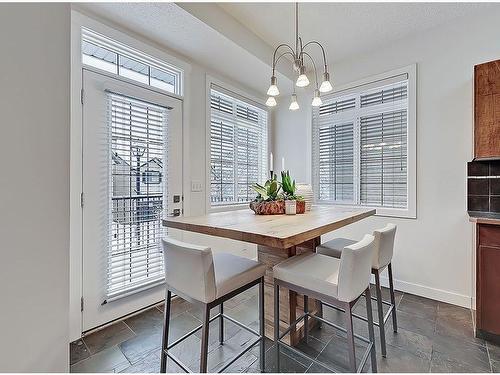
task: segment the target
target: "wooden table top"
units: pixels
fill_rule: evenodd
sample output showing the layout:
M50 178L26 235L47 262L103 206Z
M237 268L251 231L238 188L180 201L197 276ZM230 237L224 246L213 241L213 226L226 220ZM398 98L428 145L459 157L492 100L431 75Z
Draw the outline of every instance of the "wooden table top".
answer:
M203 216L181 217L169 217L162 220L164 226L199 233L284 249L297 245L329 232L360 220L376 213L376 209L360 208L350 208L338 206L313 206L311 211L296 215L256 215L249 209L212 213Z

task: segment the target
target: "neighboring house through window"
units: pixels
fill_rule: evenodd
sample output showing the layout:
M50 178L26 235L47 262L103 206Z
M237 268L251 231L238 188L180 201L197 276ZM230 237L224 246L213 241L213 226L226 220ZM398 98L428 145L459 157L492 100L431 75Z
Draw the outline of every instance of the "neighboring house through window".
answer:
M377 208L377 214L407 217L415 217L416 194L415 173L415 68L411 67L405 70L376 77L372 80L367 80L360 84L349 85L344 89L325 97L321 106L313 111L313 181L317 202L364 206Z

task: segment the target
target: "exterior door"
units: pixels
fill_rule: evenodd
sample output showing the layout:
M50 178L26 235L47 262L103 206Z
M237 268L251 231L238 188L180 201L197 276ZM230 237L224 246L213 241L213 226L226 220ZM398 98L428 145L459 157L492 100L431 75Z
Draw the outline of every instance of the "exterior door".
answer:
M83 194L82 198L83 214L83 331L87 331L164 299L164 280L163 257L159 240L166 232L160 221L162 215L182 213L182 101L144 86L126 82L114 77L88 70L83 71ZM177 236L170 229L169 235Z

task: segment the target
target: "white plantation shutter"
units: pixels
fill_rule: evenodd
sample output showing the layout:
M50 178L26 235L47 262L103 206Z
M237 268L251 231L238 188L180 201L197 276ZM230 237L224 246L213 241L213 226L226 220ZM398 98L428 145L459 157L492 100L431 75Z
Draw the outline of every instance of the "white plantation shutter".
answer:
M322 105L313 111L313 183L317 199L324 202L346 203L376 207L403 209L408 208L408 76L402 75L385 80L373 82L346 90L341 94L334 94L325 98Z
M268 136L267 111L249 102L245 102L244 98L232 96L221 89L211 88L210 143L210 171L211 193L210 200L212 206L222 205L239 204L251 201L256 195L250 187L254 183L262 183L267 177L267 152Z
M354 165L354 143L353 122L342 124L334 124L320 128L319 133L319 199L324 200L353 202L354 175L353 171Z
M333 101L328 101L313 112L314 132L314 141L313 150L314 154L315 187L317 196L319 201L354 202L354 118L350 114L356 105L355 96L345 98L339 98Z
M121 295L139 289L162 283L164 279L163 259L159 244L162 233L162 227L159 220L159 215L166 201L167 187L167 153L166 155L168 109L160 106L113 93L108 93L108 118L110 142L110 198L109 235L107 265L107 302Z
M398 208L406 208L407 204L407 117L406 110L388 112L362 117L360 121L360 140L361 144L360 155L360 200L361 204L372 206L380 206Z

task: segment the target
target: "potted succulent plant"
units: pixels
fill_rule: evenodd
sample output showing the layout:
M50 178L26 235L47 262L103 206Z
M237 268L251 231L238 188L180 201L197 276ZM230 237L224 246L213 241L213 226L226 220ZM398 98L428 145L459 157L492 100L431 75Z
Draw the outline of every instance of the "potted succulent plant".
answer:
M273 175L272 179L267 180L264 185L256 184L258 183L252 185L251 188L257 192L257 196L254 201L250 202L250 208L257 214L261 215L284 214L284 201L279 193L281 188L281 183L277 181L276 176L277 175Z
M296 185L295 180L292 179L288 171L281 171L281 184L283 192L283 196L285 201L285 213L288 214L293 215L297 213L300 214L305 212L305 202L302 196L296 195Z

